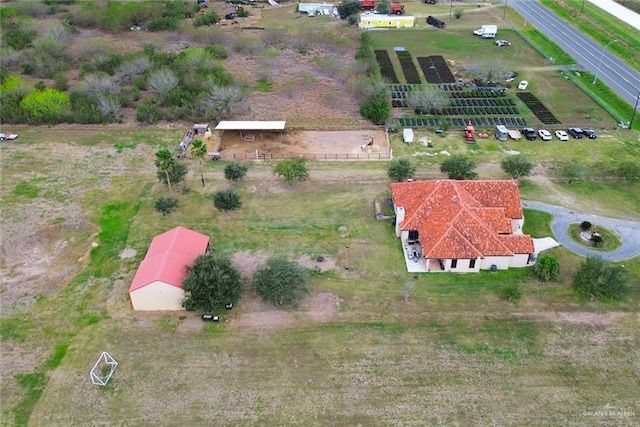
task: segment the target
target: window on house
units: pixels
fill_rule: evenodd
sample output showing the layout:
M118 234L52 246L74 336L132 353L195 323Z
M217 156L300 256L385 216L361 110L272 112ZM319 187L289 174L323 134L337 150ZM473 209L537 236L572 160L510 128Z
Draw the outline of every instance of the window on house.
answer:
M451 262L451 267L452 269L457 268L457 259L453 259Z
M469 267L470 269L474 269L475 267L476 261L475 259L471 259L469 262Z

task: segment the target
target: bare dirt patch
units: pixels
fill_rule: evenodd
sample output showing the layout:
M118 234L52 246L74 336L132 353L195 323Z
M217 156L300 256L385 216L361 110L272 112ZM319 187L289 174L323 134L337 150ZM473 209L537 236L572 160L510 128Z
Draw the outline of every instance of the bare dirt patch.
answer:
M384 130L330 131L302 131L288 130L282 133L272 132L248 131L244 132L232 131L226 131L220 137L220 144L217 150L225 155L253 156L257 155L310 154L314 155L386 153L390 149ZM210 150L215 150L216 138L207 144Z

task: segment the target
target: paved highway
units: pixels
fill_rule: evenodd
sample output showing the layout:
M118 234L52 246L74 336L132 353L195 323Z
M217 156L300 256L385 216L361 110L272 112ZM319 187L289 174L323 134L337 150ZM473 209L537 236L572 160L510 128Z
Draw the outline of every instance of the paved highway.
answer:
M535 0L508 0L508 6L513 8L529 22L573 57L580 65L584 69L592 73L597 74L597 78L606 84L623 99L633 107L635 103L640 90L640 73L626 64L588 36L580 32Z

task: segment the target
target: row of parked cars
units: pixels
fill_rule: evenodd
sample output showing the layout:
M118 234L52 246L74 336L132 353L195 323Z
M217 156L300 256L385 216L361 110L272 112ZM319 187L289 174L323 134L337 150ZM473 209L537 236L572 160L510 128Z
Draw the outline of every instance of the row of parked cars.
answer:
M597 139L597 134L594 130L590 129L583 130L577 127L570 127L567 131L561 130L557 130L554 132L557 139L561 141L568 141L570 135L575 139L580 139L584 137L590 139ZM522 133L527 140L535 140L538 136L544 141L552 141L552 135L547 129L541 129L536 132L533 128L522 128Z

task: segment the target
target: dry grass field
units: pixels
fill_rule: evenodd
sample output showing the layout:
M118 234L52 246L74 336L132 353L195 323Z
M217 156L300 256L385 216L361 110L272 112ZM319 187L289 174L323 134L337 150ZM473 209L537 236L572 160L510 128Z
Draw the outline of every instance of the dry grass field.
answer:
M236 212L220 213L212 205L213 192L230 186L223 176L224 163L185 159L189 172L184 185L173 191L181 206L166 218L153 209L156 198L167 195L167 187L157 180L153 159L158 148L174 148L188 123L166 123L144 128L134 126L131 117L119 126L18 127L19 140L0 145L1 250L0 254L1 424L45 426L96 425L190 425L218 423L225 425L567 425L637 425L640 421L639 395L640 259L624 261L636 282L630 297L620 303L584 302L571 290L571 277L582 259L560 247L551 251L563 267L559 281L546 284L535 280L528 269L464 275L407 275L400 248L388 221L376 221L373 203L391 197L385 162L310 162L310 181L288 185L272 173L274 162L252 161L245 181L236 185L244 206ZM418 166L417 179L440 178L439 163L449 154L465 153L477 160L480 178L505 178L498 163L516 150L540 162L533 176L521 184L522 196L615 217L640 218L639 186L584 179L568 186L558 168L565 162L611 165L640 156L638 136L607 130L598 141L542 144L484 141L470 147L456 131L443 136L420 130L416 139L433 140L436 147L403 144L395 133L390 142L395 154L412 158ZM230 254L247 285L242 300L216 324L202 322L198 313L145 313L132 311L126 290L153 236L181 224L209 235L214 249ZM357 150L367 135L383 142L384 135L363 122L352 99L334 98L348 89L349 79L335 69L351 67L352 50L334 47L344 62L329 63L287 52L276 60L283 77L270 68L277 90L254 93L238 119L271 120L275 111L297 128L284 136L286 146ZM247 286L252 272L271 255L283 255L310 269L312 294L295 309L281 309L262 303ZM297 18L290 5L279 11L260 11L262 24L308 30L328 44L328 32L313 32L307 17ZM106 387L91 385L89 371L102 351L108 351L120 364ZM227 65L256 83L264 60L231 55ZM520 283L525 296L518 305L502 300L497 293L507 283ZM310 131L334 123L344 133L338 138ZM227 152L246 149L246 142L228 139ZM178 48L184 40L167 34L166 46ZM402 293L407 284L415 285L407 302ZM127 37L109 39L116 45L127 46ZM315 22L339 25L320 16ZM409 7L430 8L415 1Z

